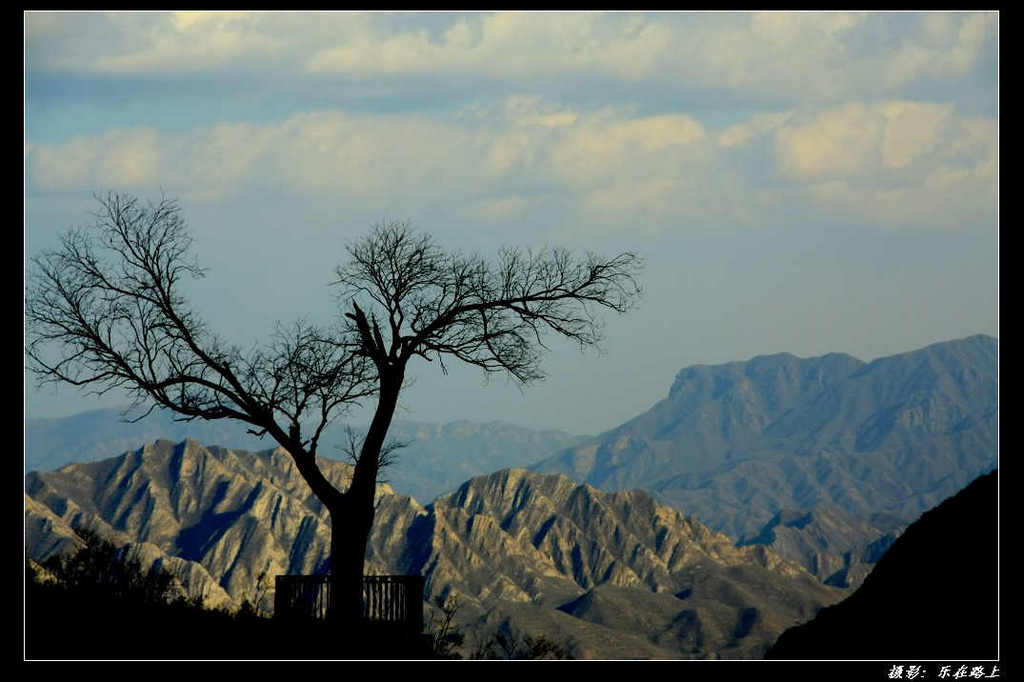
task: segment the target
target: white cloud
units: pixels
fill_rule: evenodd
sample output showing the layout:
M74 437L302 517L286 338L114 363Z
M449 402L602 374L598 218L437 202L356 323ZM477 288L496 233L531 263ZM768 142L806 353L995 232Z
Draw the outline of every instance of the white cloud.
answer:
M891 55L884 64L883 81L887 89L891 91L919 77L926 77L935 79L961 76L969 72L975 65L987 40L994 33L997 16L993 13L963 14L923 13L919 20L919 37L907 37L898 51Z
M925 47L942 48L948 47L957 36L957 27L953 15L947 12L926 12L921 15L918 27L920 41Z
M808 197L829 215L862 222L870 226L906 229L969 231L984 223L993 224L996 207L993 184L977 173L961 169L939 168L932 172L924 183L891 187L860 185L840 180L809 186Z
M923 102L890 101L869 105L857 103L819 113L807 122L778 129L774 137L777 166L783 175L805 187L805 195L813 204L846 218L865 219L874 224L903 227L939 227L945 229L966 229L978 222L994 220L997 183L997 144L995 119L958 116L952 105Z
M599 73L630 79L659 79L670 83L684 77L688 83L713 87L772 88L807 91L809 85L822 88L842 81L835 76L842 65L837 63L844 53L843 32L857 25L863 15L850 13L650 14L575 12L501 12L455 19L439 38L422 28L395 32L369 30L315 50L306 63L309 72L354 75L407 74L440 72L508 77L546 76L555 73Z
M720 146L727 148L739 147L754 139L776 130L792 117L792 111L768 114L755 114L747 121L729 126L718 135L718 142Z
M59 189L80 188L88 184L95 188L104 187L136 187L148 185L157 181L161 163L161 153L157 133L150 129L133 129L129 130L114 130L97 137L78 137L60 146L33 144L28 152L33 182L43 189Z
M778 129L775 135L775 148L776 162L784 174L799 179L843 177L860 174L878 165L879 143L884 130L884 119L876 112L860 103L852 103L843 107L822 112L806 123L785 126Z
M530 12L406 15L342 12L98 12L90 13L28 13L29 62L39 68L102 73L172 73L214 68L259 69L300 79L307 74L364 77L450 74L518 79L587 73L657 83L667 88L713 88L797 102L836 101L843 97L868 98L892 93L917 78L956 78L970 72L995 33L996 13L923 13L908 15L918 26L898 41L859 45L871 14L840 12L668 13Z
M302 49L301 33L294 30L294 17L284 14L240 12L67 12L47 13L29 12L26 16L26 32L29 62L42 69L60 71L109 74L161 73L168 74L193 72L234 63L244 65L240 58L275 59ZM317 18L311 14L303 18L303 24L314 33ZM276 33L279 26L286 29L284 33Z
M115 139L111 139L97 159L97 174L101 185L123 184L130 186L140 186L155 182L160 164L160 153L156 131L144 129L130 132Z
M631 76L648 74L673 39L672 32L638 15L603 15L591 12L499 12L491 14L457 17L438 40L424 28L395 33L370 32L335 45L319 48L308 58L307 67L311 72L358 74L415 73L439 71L514 76L534 75L548 71L599 71Z
M535 95L513 95L506 98L506 118L516 126L532 126L557 127L570 126L576 122L578 114L574 111L548 106L542 106L542 97Z
M830 41L861 22L867 13L862 12L797 12L764 11L751 14L751 27L754 34L765 38L772 43L789 47L803 43L810 38L820 41Z
M278 127L280 138L269 160L274 173L280 174L290 187L299 192L324 192L339 191L358 196L383 197L394 195L417 196L439 192L457 192L460 187L472 190L480 183L474 179L479 161L485 154L484 141L479 134L449 123L418 116L353 116L332 110L293 117Z
M486 168L491 176L502 176L514 171L525 171L537 167L544 151L537 143L537 136L530 131L522 130L517 130L504 133L498 133L491 140L486 158Z
M224 12L202 11L176 11L171 14L173 25L180 30L187 30L187 29L212 22L222 22L226 19L233 18L244 18L248 16L246 12Z
M952 104L894 100L869 104L854 102L798 119L794 117L774 130L774 152L778 169L788 178L817 182L841 178L855 178L872 181L885 171L887 179L918 179L942 162L971 167L995 154L994 119L966 118L957 115Z
M173 155L173 160L165 170L175 183L188 188L189 196L198 199L215 199L229 193L247 181L263 159L276 146L280 144L278 130L269 126L260 126L247 123L222 123L214 126L210 129L179 137L177 142L169 139L165 141L169 156Z
M880 110L886 120L885 133L882 142L882 165L892 167L907 167L916 159L934 153L937 145L950 137L943 128L952 123L954 116L952 104L942 104L927 102L891 102L881 106Z
M615 231L643 222L649 230L684 229L688 224L755 225L811 213L869 220L876 225L963 225L993 212L997 174L995 120L959 116L952 105L906 101L849 104L818 111L758 114L736 124L715 130L686 115L638 116L612 109L572 110L530 95L515 95L496 115L482 114L474 126L461 125L457 118L432 118L411 114L372 115L330 110L299 114L275 124L225 123L184 133L162 134L146 129L123 129L57 144L31 143L24 148L32 186L37 190L159 187L190 200L220 201L242 192L273 192L285 197L322 197L358 201L363 207L445 207L496 222L517 220L555 199L568 218ZM932 218L937 205L948 214L942 221Z
M588 185L608 183L633 174L673 174L681 167L702 161L708 152L704 142L707 136L703 126L694 118L683 115L663 115L639 118L609 118L598 116L582 120L579 124L567 130L565 137L556 143L550 153L552 167L563 180L575 185Z
M244 12L175 12L169 16L169 20L152 24L144 33L144 38L137 46L112 54L99 55L94 63L97 71L108 73L125 73L198 70L218 66L235 58L254 53L272 54L279 44L254 21L251 14ZM133 21L126 28L130 30Z
M800 101L806 100L835 99L850 88L848 71L852 63L845 41L846 33L863 21L863 14L823 12L758 12L740 16L739 21L698 31L681 49L682 63L690 65L683 72L710 87L725 83L730 89L788 97Z

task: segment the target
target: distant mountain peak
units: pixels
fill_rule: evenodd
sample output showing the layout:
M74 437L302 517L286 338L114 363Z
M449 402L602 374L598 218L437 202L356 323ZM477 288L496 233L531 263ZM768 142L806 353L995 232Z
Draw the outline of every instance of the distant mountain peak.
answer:
M667 397L642 414L594 438L560 452L530 467L537 472L566 474L604 490L642 488L735 537L754 537L780 509L802 510L828 503L863 519L882 511L902 518L904 523L960 489L969 479L995 466L997 405L996 339L983 335L976 335L866 362L840 352L804 359L788 353L757 356L744 362L689 366L679 371Z

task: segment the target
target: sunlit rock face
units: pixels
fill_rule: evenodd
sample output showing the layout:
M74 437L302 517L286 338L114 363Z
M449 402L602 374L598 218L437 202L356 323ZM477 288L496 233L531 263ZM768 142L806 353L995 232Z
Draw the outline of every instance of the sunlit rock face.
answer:
M566 478L512 469L472 479L427 507L385 485L379 486L376 517L367 552L367 573L423 574L427 579L427 599L455 596L461 604L458 623L483 630L509 624L525 632L560 634L578 656L723 656L757 657L784 628L810 618L818 608L839 598L842 592L824 585L802 567L763 546L735 547L732 540L639 491L603 492ZM330 518L297 472L287 452L279 449L255 453L209 447L187 440L177 444L162 440L119 457L26 476L26 527L29 551L39 559L76 547L75 528L92 527L116 541L138 546L151 563L159 562L199 588L206 583L211 602L236 604L259 593L259 575L324 573L329 567ZM327 476L343 490L352 471L347 464L326 460L321 463ZM607 618L608 603L624 610L621 628ZM270 608L273 590L265 595L264 608ZM648 625L638 631L630 624L638 620Z
M220 448L207 448L189 439L178 444L161 440L119 457L85 464L70 464L53 473L30 473L26 478L26 494L49 514L64 534L77 527L91 528L115 541L145 545L170 562L188 562L187 572L206 572L221 592L216 595L236 604L256 594L259 574L315 573L326 560L330 539L326 512L297 472L288 454L278 449L258 453L238 452ZM30 549L41 558L67 547L47 547L44 539L47 534L39 520L47 516L26 507L26 526ZM339 462L323 462L326 475L338 485L346 485L351 469Z

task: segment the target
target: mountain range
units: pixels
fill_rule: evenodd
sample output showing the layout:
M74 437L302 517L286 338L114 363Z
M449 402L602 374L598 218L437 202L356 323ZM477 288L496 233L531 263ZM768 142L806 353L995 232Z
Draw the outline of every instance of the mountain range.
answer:
M558 639L577 657L648 658L760 657L784 629L810 618L823 606L837 601L844 591L823 584L801 566L762 546L735 547L732 540L639 491L608 493L560 476L508 469L470 480L426 507L382 484L378 491L378 512L367 554L367 572L425 575L428 599L455 597L459 606L457 624L476 634L502 629ZM254 453L184 442L159 441L122 456L97 462L67 465L55 472L31 472L26 478L26 536L28 553L39 561L74 542L75 528L89 527L118 542L141 548L153 563L172 569L190 593L205 592L211 605L230 605L258 593L259 574L317 573L328 569L329 517L297 473L289 456L279 449ZM344 485L351 471L348 464L326 460L320 463L335 484ZM272 589L264 605L272 604Z
M481 423L461 420L443 424L396 420L389 431L389 439L407 445L395 452L396 461L382 474L396 489L421 501L430 501L440 494L452 490L468 478L508 467L526 467L558 451L581 442L585 438L554 430L534 430L499 421ZM99 409L61 418L33 418L26 421L25 471L50 471L72 462L92 462L134 449L162 438L178 442L188 437L204 444L258 451L275 445L250 433L246 425L229 420L183 422L175 420L173 413L158 409L136 422L128 421L135 414L122 409ZM335 423L328 426L321 439L322 453L331 459L346 460L342 447L347 441L347 424Z
M744 543L771 536L769 527L805 511L829 507L884 533L894 532L997 465L997 340L978 335L868 362L838 353L804 359L787 354L759 356L745 362L691 366L679 371L667 397L639 416L607 432L563 451L531 467L541 473L559 473L607 491L640 488L651 492L660 501L683 510Z
M679 371L667 396L646 412L598 436L589 438L552 430L538 431L501 422L437 424L395 421L390 436L408 445L385 475L397 490L426 502L468 478L507 467L525 467L544 473L561 473L604 490L644 488L662 501L694 514L712 526L742 540L758 537L776 514L830 506L885 531L897 529L958 490L980 473L995 467L997 422L997 340L979 334L866 363L838 352L811 359L779 354L719 365L694 365ZM58 419L27 419L25 470L51 470L68 463L99 460L161 438L177 441L184 439L256 451L269 445L230 420L181 422L165 411L156 411L135 424L122 421L120 411L107 408ZM345 424L331 425L322 440L325 456L344 460Z
M366 558L369 572L425 574L430 598L457 596L459 624L475 633L515 630L560 638L575 656L759 658L782 631L858 590L918 516L998 465L997 340L975 336L865 363L843 353L805 359L782 353L724 365L686 367L677 374L668 396L645 413L597 437L583 438L556 431L533 431L499 422L435 424L396 422L390 436L410 443L378 488L378 513ZM147 561L171 569L189 593L203 592L211 605L234 605L260 591L259 575L326 571L329 519L282 449L249 452L262 446L240 427L224 422L182 424L157 413L135 425L117 421L117 411L97 411L65 419L26 421L26 480L26 552L37 560L78 546L75 529L86 526L137 549ZM344 489L350 466L324 457L320 462L330 479ZM345 441L341 424L323 442Z

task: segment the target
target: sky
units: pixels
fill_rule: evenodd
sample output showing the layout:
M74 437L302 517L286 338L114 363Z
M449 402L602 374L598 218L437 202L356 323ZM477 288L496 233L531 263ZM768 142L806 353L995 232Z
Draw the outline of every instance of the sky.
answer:
M634 312L606 318L605 339L595 351L552 340L542 363L547 379L525 387L450 363L447 377L433 362L411 366L397 418L431 422L501 420L524 426L595 435L636 416L666 396L676 372L692 364L715 364L786 351L803 358L841 351L866 361L973 334L998 335L998 12L515 12L482 13L221 12L32 12L24 13L24 260L56 246L63 231L89 222L97 193L124 192L152 201L164 195L179 200L207 277L189 283L190 301L214 331L244 346L297 317L328 323L338 312L329 282L348 245L381 220L408 220L448 248L488 255L507 245L640 254L645 295ZM25 373L25 417L55 417L126 402L120 395L95 398L70 387L40 387Z

